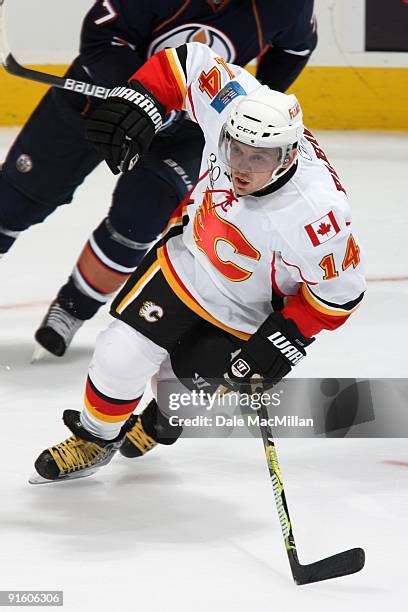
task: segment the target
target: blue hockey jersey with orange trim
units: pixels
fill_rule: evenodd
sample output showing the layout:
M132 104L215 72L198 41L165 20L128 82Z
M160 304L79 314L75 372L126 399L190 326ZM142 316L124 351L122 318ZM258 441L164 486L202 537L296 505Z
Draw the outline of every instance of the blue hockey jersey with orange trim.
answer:
M284 91L294 80L306 63L317 43L316 25L313 15L313 0L219 0L117 0L98 0L86 16L81 33L81 59L92 75L92 66L100 63L107 53L118 60L107 64L104 76L98 69L98 77L102 84L112 86L124 81L153 54L165 48L176 47L188 42L200 42L206 44L227 61L243 66L258 57L257 77L274 89Z

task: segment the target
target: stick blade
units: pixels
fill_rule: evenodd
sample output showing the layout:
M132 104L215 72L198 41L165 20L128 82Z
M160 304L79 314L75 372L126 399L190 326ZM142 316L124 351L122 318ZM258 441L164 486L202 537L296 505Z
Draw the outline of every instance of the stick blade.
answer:
M300 585L312 583L339 577L355 573L359 571L364 567L365 561L365 551L361 548L354 548L310 564L306 565L302 565L294 558L290 559L293 576L296 584Z

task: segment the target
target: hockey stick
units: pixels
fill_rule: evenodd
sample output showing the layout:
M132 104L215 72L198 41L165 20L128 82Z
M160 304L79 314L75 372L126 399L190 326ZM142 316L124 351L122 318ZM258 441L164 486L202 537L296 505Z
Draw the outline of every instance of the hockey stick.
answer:
M294 581L299 585L312 583L356 573L364 567L365 555L363 548L354 548L307 565L302 565L299 561L290 518L279 464L271 428L268 422L268 415L266 407L262 405L258 412L260 420L260 427L269 471L272 483L280 524L291 569Z
M0 56L1 62L6 71L15 76L37 82L97 98L104 99L108 96L110 89L85 82L49 74L27 68L20 64L13 55L10 50L7 40L5 25L5 4L6 0L0 0Z
M361 548L354 548L306 565L302 565L299 560L283 484L282 476L278 460L272 432L269 422L269 417L266 407L262 404L257 411L259 419L259 425L263 441L266 458L274 492L274 496L282 533L294 581L298 585L308 584L356 573L364 567L365 561L365 551ZM231 391L231 387L220 385L218 389L219 397ZM252 394L256 391L255 384L252 388Z

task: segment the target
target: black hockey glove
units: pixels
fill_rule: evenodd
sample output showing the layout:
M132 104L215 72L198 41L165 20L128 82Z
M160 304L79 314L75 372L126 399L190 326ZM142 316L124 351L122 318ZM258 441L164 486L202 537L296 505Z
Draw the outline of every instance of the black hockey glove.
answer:
M106 161L110 169L115 175L132 169L139 159L148 149L154 136L160 128L165 114L165 108L140 82L133 81L121 87L116 87L110 91L109 95L91 114L86 123L86 137L96 148Z
M241 384L249 382L251 378L260 377L265 380L265 384L260 386L266 389L277 383L289 373L293 367L306 355L305 348L315 339L303 337L296 325L291 319L286 319L279 311L271 314L245 344L238 354L234 356L224 377L228 386L237 391L247 389Z

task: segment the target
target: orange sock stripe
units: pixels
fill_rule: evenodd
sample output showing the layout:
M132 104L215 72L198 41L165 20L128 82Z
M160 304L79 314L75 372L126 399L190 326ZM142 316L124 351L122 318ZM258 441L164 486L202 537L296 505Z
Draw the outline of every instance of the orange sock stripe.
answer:
M81 254L77 263L77 267L81 275L87 284L96 291L104 295L109 295L118 289L130 275L130 273L124 273L115 271L100 260L94 252L88 242Z
M85 395L88 403L101 413L110 416L118 416L122 417L123 415L134 411L140 400L140 398L132 400L118 400L104 396L94 387L88 378L86 385Z
M110 423L125 422L129 416L133 413L133 409L121 415L117 416L110 416L101 412L90 403L88 399L85 394L84 402L87 410L95 417L100 421Z

